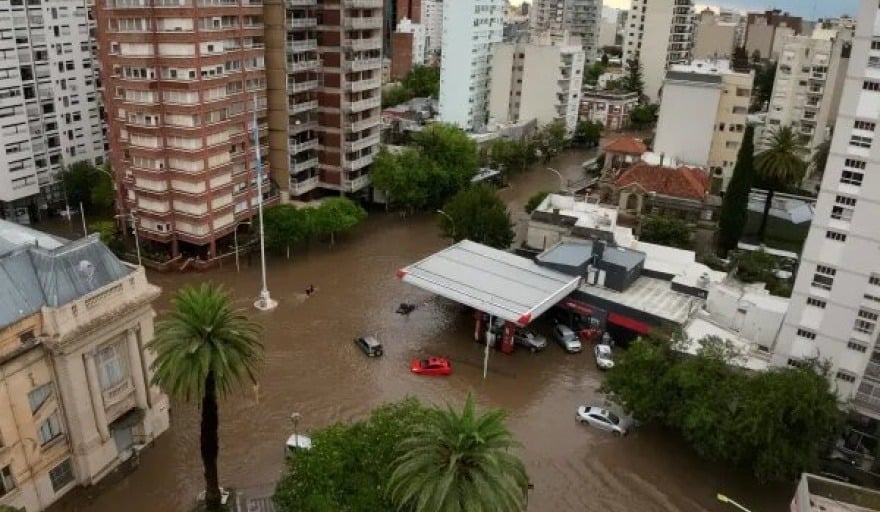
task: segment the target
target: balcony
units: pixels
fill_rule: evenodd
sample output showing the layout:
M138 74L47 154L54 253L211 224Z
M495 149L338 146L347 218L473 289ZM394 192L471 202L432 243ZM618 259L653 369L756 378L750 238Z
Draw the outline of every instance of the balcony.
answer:
M294 80L288 79L288 91L292 93L297 93L316 89L318 86L318 80L300 81L298 82Z
M345 89L350 92L359 92L370 89L375 89L381 87L381 78L370 78L368 79L362 79L350 81L346 82Z
M306 193L318 187L319 181L319 176L314 176L303 180L297 181L291 178L289 184L289 194L292 196L298 196Z
M381 106L381 98L377 96L378 97L369 98L351 102L346 106L346 110L353 112L360 112L374 108L377 108Z
M872 416L880 415L880 396L873 396L867 393L858 392L854 398L853 405L860 409L873 413Z
M289 142L290 152L292 154L297 154L304 151L312 149L316 149L318 146L318 141L315 137L315 139L311 139L301 143L297 143L294 139Z
M344 46L352 50L371 50L375 49L377 50L382 48L382 42L381 37L373 37L371 38L349 39L344 40ZM381 59L372 59L377 60L381 63Z
M319 64L319 60L304 60L302 61L297 61L295 62L289 61L287 66L288 72L298 72L312 70L318 68Z
M368 147L373 146L378 144L380 140L379 134L369 135L355 141L346 141L344 145L346 152L352 152L359 151Z
M366 187L370 184L370 175L364 175L353 179L344 179L342 185L343 190L350 192L356 192Z
M343 3L346 8L360 8L369 9L373 8L378 9L383 7L383 0L343 0Z
M359 120L361 121L352 122L349 126L350 132L356 132L375 127L380 124L380 116L374 116L367 119Z
M317 0L286 0L286 5L289 7L300 7L317 6Z
M362 169L372 163L374 158L374 154L370 154L365 156L364 156L357 159L345 161L343 166L344 170L352 172Z
M294 174L315 168L320 164L317 157L312 158L301 162L291 162L290 173Z
M312 120L308 121L299 123L291 123L288 129L290 134L297 134L305 131L317 129L317 121Z
M317 39L305 39L303 40L292 40L288 42L287 47L289 52L297 52L312 51L317 49Z
M318 106L318 100L309 100L311 101L299 102L291 102L289 105L289 110L290 114L296 114L310 110L316 109Z
M378 16L372 17L346 17L344 24L346 28L356 30L361 30L380 29L382 26L382 18Z
M306 18L288 18L288 28L299 29L309 28L313 28L317 26L317 19L312 17Z

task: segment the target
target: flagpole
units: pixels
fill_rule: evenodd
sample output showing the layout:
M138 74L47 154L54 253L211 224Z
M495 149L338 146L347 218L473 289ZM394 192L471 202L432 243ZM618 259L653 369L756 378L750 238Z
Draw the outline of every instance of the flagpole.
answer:
M271 299L267 284L263 215L263 201L262 188L263 174L260 148L259 129L257 118L257 96L255 92L253 99L253 121L256 174L257 178L258 206L259 230L261 261L262 287L258 298L254 305L258 309L262 311L271 310L277 306L277 301Z

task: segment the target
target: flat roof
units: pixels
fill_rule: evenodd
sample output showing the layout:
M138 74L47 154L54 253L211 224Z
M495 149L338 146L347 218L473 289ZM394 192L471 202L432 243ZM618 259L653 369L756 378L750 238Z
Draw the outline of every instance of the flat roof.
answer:
M683 348L684 352L695 355L701 347L699 341L708 336L714 336L724 340L728 340L742 355L729 363L739 367L755 371L766 371L769 365L767 360L750 355L752 350L752 341L742 337L736 332L729 330L714 323L705 318L695 317L684 327L683 332L687 337L687 341Z
M539 262L577 267L584 264L591 259L593 253L592 242L588 241L565 241L556 244L537 256L536 258Z
M602 254L602 260L606 261L613 264L624 267L628 270L634 268L640 263L644 262L646 257L645 253L621 247L613 247L607 246Z
M587 294L679 324L683 324L689 317L692 307L699 307L704 301L696 297L672 290L670 281L649 277L642 275L636 279L632 285L622 292L603 287L585 284L581 285L580 290Z
M523 326L539 316L577 288L581 280L580 276L570 276L541 266L529 259L467 240L464 240L397 271L397 275L404 282L509 321Z

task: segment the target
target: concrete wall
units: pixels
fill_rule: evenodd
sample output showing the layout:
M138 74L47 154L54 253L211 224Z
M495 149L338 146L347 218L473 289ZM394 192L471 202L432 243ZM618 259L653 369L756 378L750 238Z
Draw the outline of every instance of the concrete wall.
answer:
M722 75L722 81L723 91L720 98L716 115L716 123L707 164L713 167L721 167L723 180L722 190L726 190L727 185L732 176L739 149L742 143L753 83L754 72L748 74L732 73Z
M699 24L696 29L694 47L692 53L693 59L698 59L717 58L721 59L730 58L733 52L736 29L736 26L732 24L718 24L713 22Z
M516 94L517 89L515 82L514 73L521 79L521 72L514 71L514 58L517 46L515 43L502 43L495 45L493 51L493 64L491 74L491 83L489 101L490 122L501 123L515 122L516 112L511 110L512 101L514 97L519 98Z
M707 165L715 126L715 119L722 91L719 85L694 82L666 81L663 94L654 144L654 152L676 158L679 163L700 166Z
M766 59L770 58L774 40L775 27L771 25L761 24L751 24L747 26L746 41L746 50L750 58L756 50L760 52L760 57Z
M640 62L642 67L644 80L644 93L652 103L659 100L659 95L665 76L668 44L669 42L673 10L673 1L649 1L647 5L647 9L645 13L644 30L640 55Z

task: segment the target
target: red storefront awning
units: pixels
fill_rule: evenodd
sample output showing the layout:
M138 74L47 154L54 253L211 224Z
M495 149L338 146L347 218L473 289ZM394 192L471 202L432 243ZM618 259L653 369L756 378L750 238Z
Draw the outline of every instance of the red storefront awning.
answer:
M607 319L607 322L626 328L641 334L648 334L651 330L651 326L643 322L613 312L609 312Z

